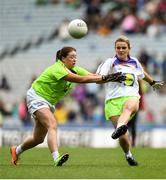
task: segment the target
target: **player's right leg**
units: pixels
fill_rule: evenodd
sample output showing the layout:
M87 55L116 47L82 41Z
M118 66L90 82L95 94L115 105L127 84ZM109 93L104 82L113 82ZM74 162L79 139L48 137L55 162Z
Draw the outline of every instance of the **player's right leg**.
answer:
M62 166L62 164L63 164L68 160L69 156L69 154L67 153L65 154L64 154L60 156L54 161L54 165L57 166Z
M127 125L121 125L120 127L116 128L114 132L113 132L111 136L113 139L117 139L118 138L126 133L128 129Z
M123 106L123 110L119 117L117 121L117 125L115 130L112 135L113 140L118 138L126 133L128 129L127 124L128 122L131 118L137 111L139 106L139 101L137 97L133 97L131 98L130 98L126 100L125 98L126 101Z

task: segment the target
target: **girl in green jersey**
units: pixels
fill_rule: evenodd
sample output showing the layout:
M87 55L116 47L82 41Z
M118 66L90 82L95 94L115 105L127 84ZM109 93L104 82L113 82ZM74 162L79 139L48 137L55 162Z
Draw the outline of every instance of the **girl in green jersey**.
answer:
M76 49L72 47L65 47L57 52L57 61L53 65L49 67L32 83L32 87L28 90L27 95L27 103L28 109L30 113L34 119L35 125L34 130L32 136L27 138L23 143L16 147L14 146L11 147L12 163L13 165L17 165L18 158L20 154L24 151L34 147L43 142L47 133L47 142L48 146L53 158L55 166L60 166L70 158L68 153L59 156L57 138L57 122L53 114L55 104L60 101L63 97L69 93L73 86L73 83L102 83L110 81L114 81L121 82L125 80L125 76L121 75L121 73L117 73L106 75L101 75L93 74L82 68L77 66L76 65L77 58Z

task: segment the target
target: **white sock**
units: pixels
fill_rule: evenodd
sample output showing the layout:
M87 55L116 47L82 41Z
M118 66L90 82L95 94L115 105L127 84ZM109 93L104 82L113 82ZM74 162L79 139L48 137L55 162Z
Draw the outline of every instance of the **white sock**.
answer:
M54 161L59 157L59 152L58 151L54 151L52 154Z
M118 123L117 126L117 128L125 124L123 123Z
M20 145L16 147L16 154L19 155L23 152L22 147L21 149L21 145Z
M132 157L132 154L130 150L126 153L125 152L125 156L128 157Z

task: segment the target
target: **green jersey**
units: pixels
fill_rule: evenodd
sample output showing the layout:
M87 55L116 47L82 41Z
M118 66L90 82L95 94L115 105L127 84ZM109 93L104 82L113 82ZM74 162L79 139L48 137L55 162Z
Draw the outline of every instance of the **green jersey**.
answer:
M32 87L38 95L42 97L52 104L53 105L60 101L66 94L68 94L73 87L74 85L74 83L67 81L63 80L63 76L64 78L69 72L69 71L65 66L59 59L56 63L49 67L32 83ZM89 72L81 67L76 66L74 67L70 70L77 74L83 76L89 74Z

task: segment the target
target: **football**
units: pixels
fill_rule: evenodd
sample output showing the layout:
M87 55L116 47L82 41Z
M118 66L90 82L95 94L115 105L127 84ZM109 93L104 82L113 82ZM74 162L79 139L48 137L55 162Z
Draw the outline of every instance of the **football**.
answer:
M80 19L74 19L76 20L72 20L69 24L68 27L68 31L70 35L74 38L78 39L82 38L87 34L88 30L87 24L82 20Z

